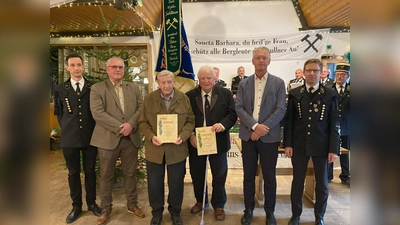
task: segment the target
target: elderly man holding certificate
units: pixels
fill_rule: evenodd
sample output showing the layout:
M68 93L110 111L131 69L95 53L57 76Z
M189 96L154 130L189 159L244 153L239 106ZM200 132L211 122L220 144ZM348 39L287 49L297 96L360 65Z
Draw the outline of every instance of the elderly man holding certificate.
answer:
M171 215L173 225L182 225L183 221L180 215L183 198L184 178L186 171L185 165L188 154L187 141L194 129L194 117L188 97L180 91L174 88L175 81L172 72L165 70L159 73L157 81L159 89L150 93L145 96L143 107L139 119L139 127L145 137L146 161L149 201L152 211L152 216L151 225L157 225L161 224L164 208L164 184L165 170L167 167L169 195L168 196L168 209Z
M186 93L189 98L195 118L195 123L196 131L190 136L189 153L189 157L190 173L192 178L196 203L191 209L191 213L196 214L202 211L202 205L203 199L206 207L208 204L208 194L203 195L206 170L207 155L208 155L213 177L212 182L212 193L211 202L216 220L225 220L224 206L227 199L225 189L225 185L227 174L227 157L226 153L230 148L230 139L229 130L235 123L237 119L235 108L235 104L231 92L227 89L215 85L215 73L212 66L202 66L197 73L200 86Z

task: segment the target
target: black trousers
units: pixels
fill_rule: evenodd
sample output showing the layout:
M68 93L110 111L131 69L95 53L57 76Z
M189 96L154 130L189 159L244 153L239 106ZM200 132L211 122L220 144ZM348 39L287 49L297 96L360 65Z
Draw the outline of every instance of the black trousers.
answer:
M86 200L87 205L94 204L96 199L96 175L95 171L96 159L98 152L97 148L92 146L81 148L63 148L63 153L66 163L68 170L68 180L72 202L73 207L82 207L82 188L80 175L81 169L81 161L80 156L82 152L82 163L84 175L85 184Z
M293 155L292 159L293 171L293 179L291 189L291 194L292 214L295 216L300 216L302 212L302 199L304 188L304 184L309 160L311 156L300 155ZM329 193L328 184L327 174L328 160L327 156L325 157L316 157L312 156L311 158L314 165L314 169L316 185L315 187L316 201L314 207L314 213L316 217L323 217L326 210L328 197Z
M243 165L244 179L243 183L245 208L248 209L254 210L255 204L255 177L257 169L258 159L259 159L263 175L264 183L264 209L266 213L273 213L275 209L276 199L276 189L277 185L276 180L276 168L278 153L278 146L279 142L273 143L264 143L260 140L256 141L253 141L242 141L242 155Z
M164 210L164 206L165 200L164 194L165 192L164 187L165 167L167 170L167 181L169 190L167 202L169 203L168 209L171 215L180 215L183 198L184 184L184 178L186 171L185 164L186 166L186 159L178 163L170 165L165 165L165 157L162 164L154 163L146 160L147 175L148 185L148 194L150 206L152 207L152 216L162 216Z
M339 178L343 181L350 179L350 168L349 155L347 154L341 154L340 157L341 173L339 176ZM347 136L342 136L340 137L341 141L341 147L345 148L349 150L350 150L350 136L349 136L345 135ZM328 164L328 179L331 180L334 178L333 173L333 163L329 163L331 164Z
M211 203L214 209L217 208L223 208L227 200L225 186L227 175L228 168L227 163L227 157L226 153L222 153L216 154L209 155L209 162L211 170L212 176L212 192ZM189 156L190 174L191 174L195 197L197 202L202 203L204 194L204 187L207 155L198 156L197 150L193 149L189 149ZM208 203L208 194L207 187L205 196L205 203Z

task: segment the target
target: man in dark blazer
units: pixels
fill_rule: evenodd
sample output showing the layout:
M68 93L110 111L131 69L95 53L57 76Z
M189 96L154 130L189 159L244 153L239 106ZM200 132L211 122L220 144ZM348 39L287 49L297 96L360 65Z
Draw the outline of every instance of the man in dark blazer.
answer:
M322 86L319 82L322 63L319 59L310 59L305 62L304 67L306 82L304 86L293 89L289 92L289 96L284 131L284 140L286 156L292 159L293 171L293 179L291 189L292 216L288 224L291 225L298 225L302 211L302 199L308 162L311 156L314 167L316 185L315 190L316 196L316 200L314 208L315 220L315 225L324 225L323 219L326 209L329 192L328 187L328 162L333 163L337 156L339 151L339 122L336 93L332 88Z
M332 88L336 91L337 95L339 112L340 124L340 139L341 147L345 148L350 150L350 84L346 83L349 77L350 64L344 63L338 63L336 69L335 73L336 81ZM349 154L341 154L340 157L341 173L338 177L341 179L341 183L345 185L350 189L350 169ZM328 179L330 182L333 178L333 163L329 165L328 175Z
M237 117L235 110L235 104L231 92L227 89L214 85L215 79L215 74L212 66L202 66L198 72L199 87L192 90L186 93L189 98L195 118L195 127L199 127L212 126L212 130L216 132L217 148L218 153L209 155L209 160L213 177L212 182L212 192L211 203L214 209L214 215L217 220L225 220L224 206L227 200L225 188L225 184L227 176L228 167L227 162L227 156L226 152L230 150L230 137L229 130L235 124ZM191 209L191 213L196 214L202 211L202 207L207 155L198 155L195 131L190 137L189 152L189 157L190 173L192 178L196 203ZM205 204L208 205L208 195L206 192L205 199ZM207 109L206 97L210 107L209 112ZM205 113L210 112L208 117Z
M90 98L90 104L93 117L96 123L92 137L91 144L98 147L100 163L100 191L102 214L97 221L98 225L106 223L111 214L112 206L112 196L113 178L117 159L121 158L124 181L125 192L127 200L127 211L141 218L146 216L137 205L138 199L137 191L136 170L138 163L138 150L141 146L141 136L138 125L138 120L143 99L140 89L136 84L130 82L122 81L124 74L124 63L122 59L118 57L111 57L106 64L106 70L109 79L92 86L92 90Z
M90 110L90 93L91 83L82 76L84 69L83 61L81 56L77 54L71 54L66 57L66 69L70 74L71 78L61 84L57 85L54 90L54 113L57 117L62 132L60 146L62 147L64 156L68 170L68 180L73 209L68 215L66 219L66 223L71 223L75 221L82 211L82 191L80 174L81 170L81 165L80 154L82 154L82 163L85 176L85 181L86 201L89 211L92 211L95 215L100 216L101 210L96 203L96 177L95 168L97 153L97 148L91 145L90 142L95 123Z
M237 70L238 75L232 78L231 86L231 90L234 96L234 99L236 99L236 96L240 81L247 78L247 76L245 76L245 70L243 66L239 66Z
M334 80L329 78L330 71L328 67L327 66L323 66L323 67L320 78L320 82L323 86L330 87L334 84Z
M271 59L270 50L266 47L259 47L253 50L253 56L252 61L255 71L249 78L240 82L236 102L236 112L240 120L240 125L239 138L242 139L242 149L244 180L243 182L245 210L240 224L247 225L251 224L255 202L255 179L258 159L260 159L260 163L263 175L264 183L264 210L266 214L266 225L275 225L276 221L274 215L276 200L276 168L278 153L278 147L281 137L280 121L284 118L286 105L286 94L284 81L280 78L269 73L267 69Z

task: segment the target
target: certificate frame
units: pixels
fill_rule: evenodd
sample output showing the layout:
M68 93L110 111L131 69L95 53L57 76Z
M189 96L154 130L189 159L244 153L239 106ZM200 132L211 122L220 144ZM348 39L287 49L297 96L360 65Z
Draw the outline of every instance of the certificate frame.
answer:
M163 143L173 143L177 140L178 136L178 114L158 114L157 117L157 138Z
M217 154L216 134L215 131L211 131L212 126L208 126L210 127L198 127L194 130L196 130L196 135L197 147L198 155L204 155Z

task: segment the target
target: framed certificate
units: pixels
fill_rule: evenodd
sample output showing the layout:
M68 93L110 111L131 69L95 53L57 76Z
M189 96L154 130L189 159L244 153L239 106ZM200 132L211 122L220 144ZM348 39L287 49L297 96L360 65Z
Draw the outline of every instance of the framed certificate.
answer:
M200 127L196 128L196 135L197 145L198 155L202 155L217 154L216 136L215 131L211 131L211 126L207 127Z
M158 114L157 117L157 138L158 138L164 143L172 143L176 141L178 137L178 115L176 114Z

